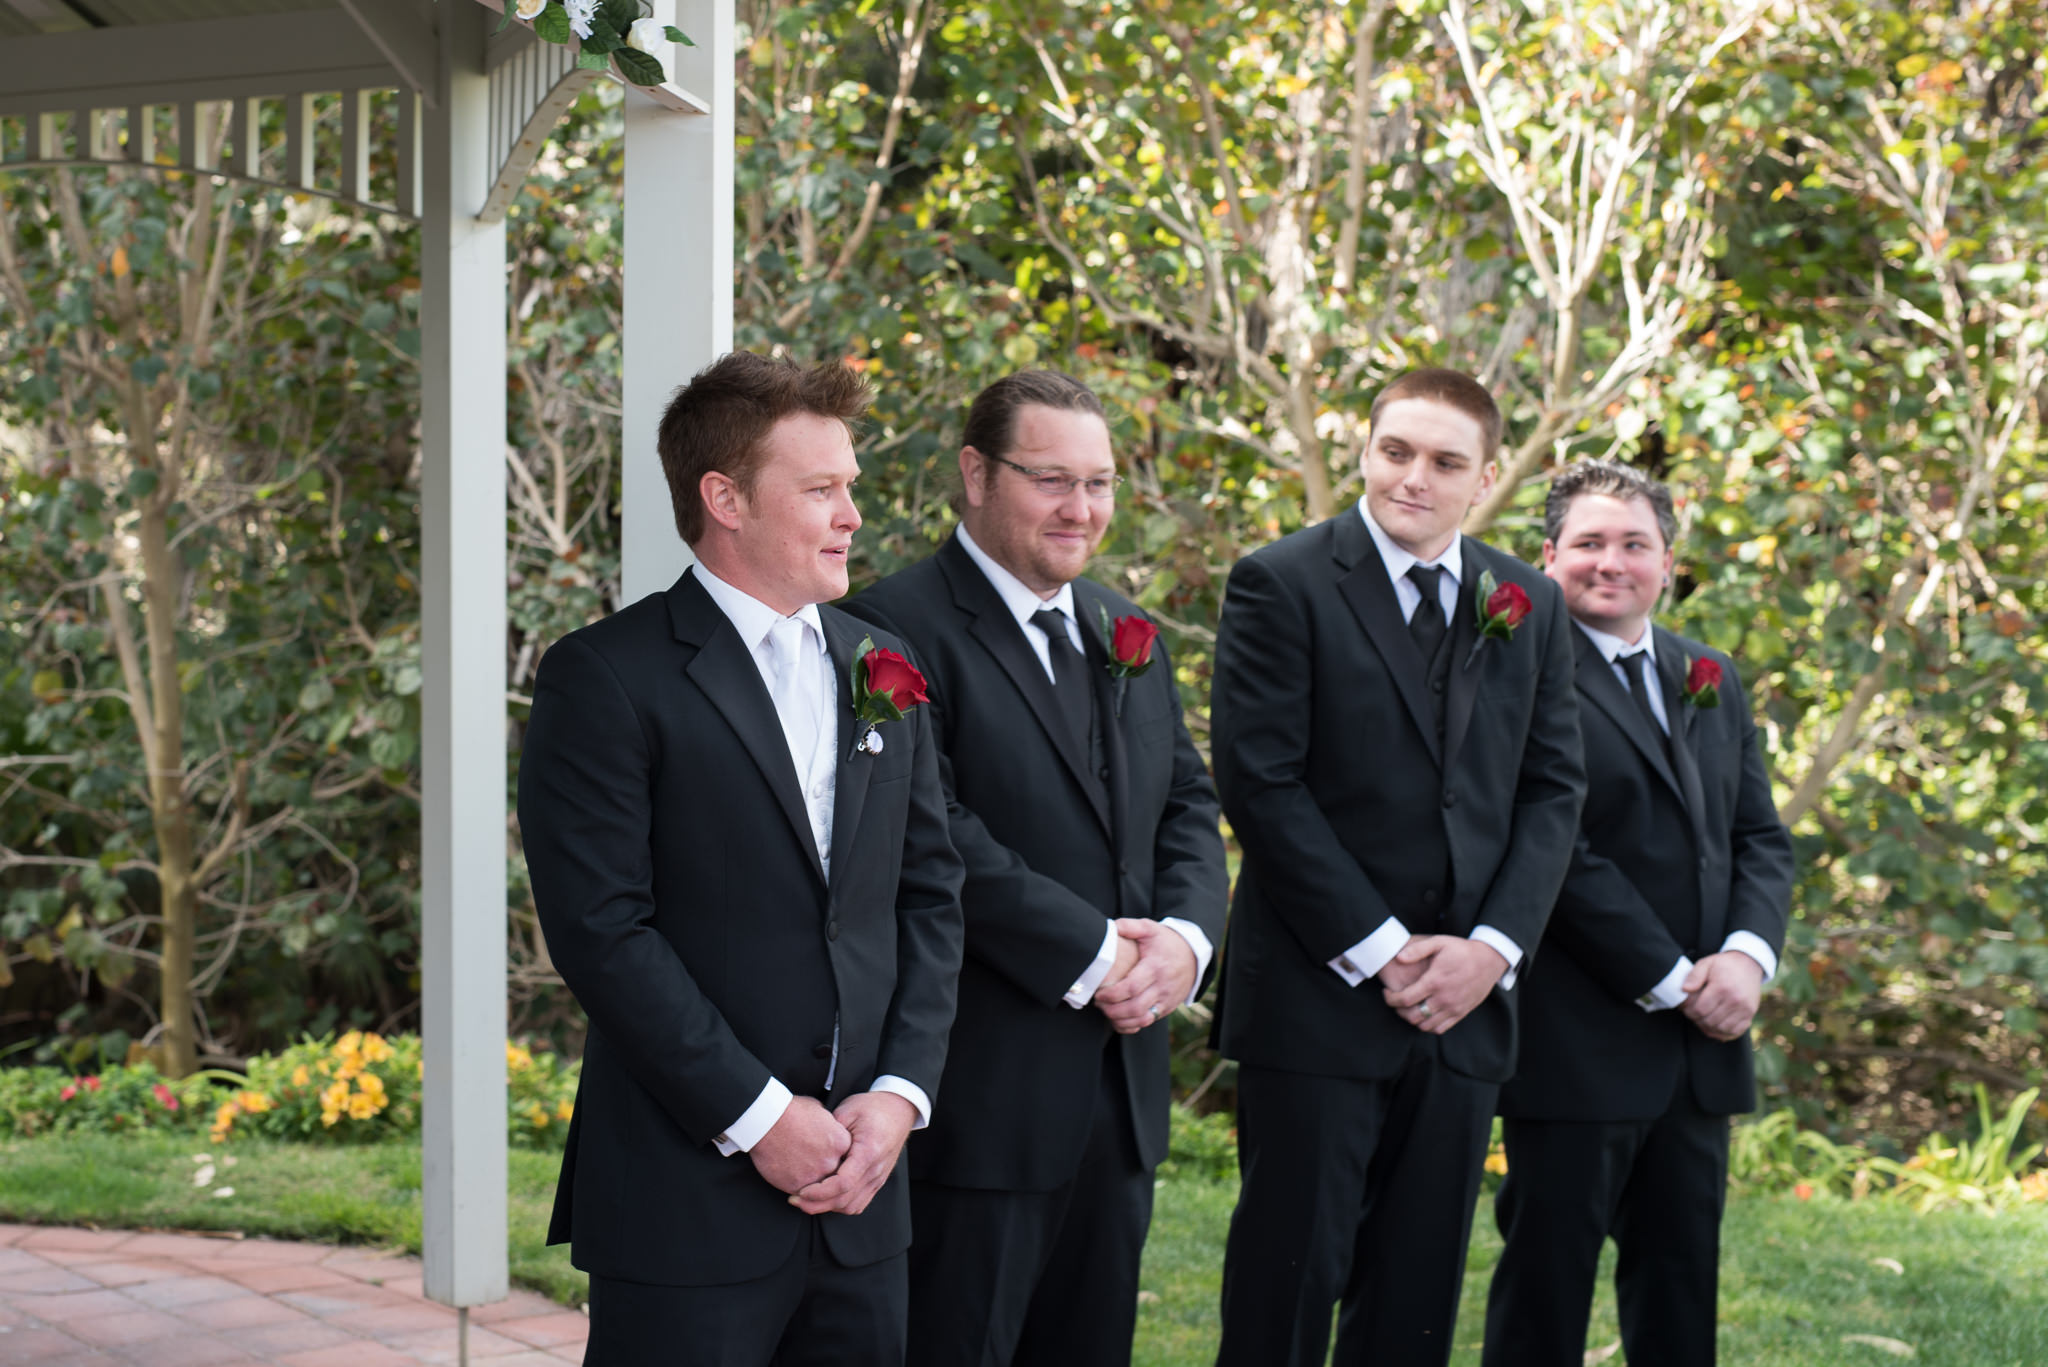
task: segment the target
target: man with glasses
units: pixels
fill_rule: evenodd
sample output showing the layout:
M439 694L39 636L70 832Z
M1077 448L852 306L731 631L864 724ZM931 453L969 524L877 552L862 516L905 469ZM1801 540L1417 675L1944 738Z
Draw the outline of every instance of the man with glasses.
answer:
M1221 931L1227 885L1214 790L1184 725L1172 664L1137 606L1081 574L1110 522L1118 480L1102 403L1081 383L1054 371L1024 371L990 385L971 404L961 452L961 527L934 556L863 593L847 610L905 638L925 674L953 838L965 865L966 959L939 1111L910 1144L913 1222L909 1362L915 1367L1128 1364L1155 1167L1166 1156L1169 1068L1167 1017L1199 992Z

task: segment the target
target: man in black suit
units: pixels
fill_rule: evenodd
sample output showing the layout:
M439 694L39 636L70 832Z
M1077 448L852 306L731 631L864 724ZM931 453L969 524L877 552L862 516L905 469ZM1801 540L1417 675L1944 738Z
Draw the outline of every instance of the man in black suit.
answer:
M1224 914L1227 883L1212 786L1184 726L1173 664L1156 642L1142 674L1113 678L1105 626L1125 617L1126 647L1151 629L1133 603L1081 575L1111 517L1118 478L1101 403L1083 384L1051 371L1025 371L993 384L973 401L964 435L962 526L934 556L863 593L848 609L909 640L927 672L955 843L965 862L966 957L944 1086L947 1108L910 1146L915 1239L911 1251L911 1363L916 1367L1120 1367L1128 1363L1155 1169L1166 1153L1169 1070L1167 1016L1198 993Z
M1467 375L1423 369L1392 381L1374 402L1360 505L1245 557L1231 573L1221 617L1214 688L1215 762L1222 804L1244 849L1223 973L1217 1042L1239 1065L1240 1198L1225 1254L1220 1362L1228 1367L1315 1367L1324 1362L1332 1303L1342 1303L1335 1360L1340 1364L1442 1364L1448 1360L1469 1232L1497 1088L1514 1070L1516 977L1536 948L1567 861L1583 791L1567 617L1557 587L1523 563L1458 533L1460 520L1494 482L1501 421L1491 396Z
M1775 810L1749 704L1730 657L1650 623L1669 574L1676 523L1668 490L1625 466L1586 460L1559 473L1548 492L1544 560L1575 621L1576 676L1589 788L1573 859L1552 918L1545 961L1522 992L1523 1062L1500 1098L1509 1171L1495 1204L1505 1247L1490 1290L1484 1362L1490 1367L1577 1367L1582 1359L1600 1251L1609 1234L1618 1242L1617 1291L1627 1361L1666 1367L1710 1367L1715 1359L1718 1238L1726 1177L1730 1116L1755 1105L1749 1026L1783 943L1793 871L1790 839Z
M541 664L521 767L519 812L536 902L553 961L590 1018L585 1060L550 1233L591 1276L589 1362L595 1367L901 1364L904 1348L909 1200L895 1167L907 1134L933 1115L960 963L959 862L949 843L934 740L923 707L868 734L854 682L910 673L856 654L868 629L824 603L845 593L857 466L848 431L868 402L863 382L838 365L810 370L734 352L698 374L667 408L658 439L680 529L698 561L674 586L556 642Z

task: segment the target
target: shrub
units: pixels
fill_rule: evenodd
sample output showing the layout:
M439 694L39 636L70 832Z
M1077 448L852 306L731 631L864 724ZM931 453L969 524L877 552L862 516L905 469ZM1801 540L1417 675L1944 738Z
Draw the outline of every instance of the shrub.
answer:
M0 1136L21 1137L81 1130L114 1133L138 1130L172 1131L197 1129L213 1096L211 1084L203 1076L168 1082L149 1064L111 1066L97 1073L77 1074L51 1067L0 1069Z

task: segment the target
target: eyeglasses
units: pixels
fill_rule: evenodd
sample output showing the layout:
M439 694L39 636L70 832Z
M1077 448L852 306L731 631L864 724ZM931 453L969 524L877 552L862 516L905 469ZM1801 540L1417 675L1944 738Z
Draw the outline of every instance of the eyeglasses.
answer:
M1120 475L1101 475L1084 478L1060 472L1028 468L1000 456L992 456L993 460L1026 476L1037 491L1050 498L1065 499L1078 487L1084 491L1089 499L1099 501L1110 499L1124 480Z

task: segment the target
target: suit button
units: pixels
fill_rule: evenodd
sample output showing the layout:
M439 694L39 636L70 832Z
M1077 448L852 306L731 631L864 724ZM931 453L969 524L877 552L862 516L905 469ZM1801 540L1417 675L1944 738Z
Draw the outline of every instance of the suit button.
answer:
M1445 681L1441 679L1436 679L1431 682L1432 691L1440 694L1445 691Z
M1456 806L1456 793L1451 791L1447 791L1443 794L1442 805L1445 809L1450 809Z
M1105 783L1109 781L1110 777L1110 771L1107 765L1100 767L1098 774L1099 779Z
M811 1052L814 1059L822 1061L829 1060L832 1055L832 1045L827 1042L815 1046Z
M828 941L836 941L839 935L839 925L836 919L829 920L826 929L826 933Z
M1120 861L1118 865L1118 873L1122 876L1128 876L1130 869L1127 861Z

